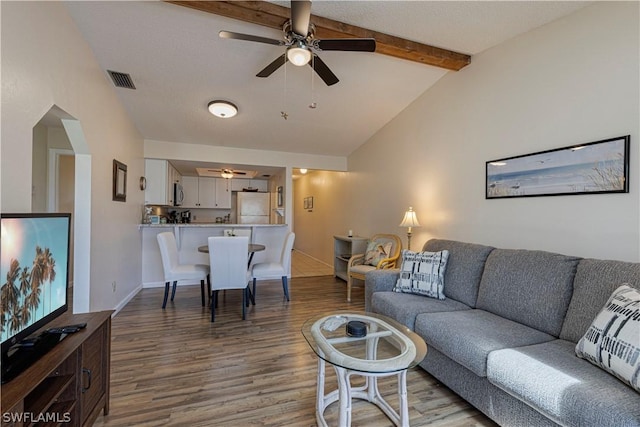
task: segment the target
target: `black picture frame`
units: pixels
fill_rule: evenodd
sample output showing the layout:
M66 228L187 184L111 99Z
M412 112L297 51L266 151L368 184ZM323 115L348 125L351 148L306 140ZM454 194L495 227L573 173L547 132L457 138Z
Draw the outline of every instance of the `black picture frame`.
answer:
M113 201L126 202L127 175L127 167L125 164L114 159L113 162L113 186L112 199Z
M627 135L588 143L575 145L523 155L487 161L485 165L485 199L571 195L614 193L629 193L629 163L630 135Z
M313 208L313 198L312 196L308 196L303 199L303 208L305 209L312 210Z

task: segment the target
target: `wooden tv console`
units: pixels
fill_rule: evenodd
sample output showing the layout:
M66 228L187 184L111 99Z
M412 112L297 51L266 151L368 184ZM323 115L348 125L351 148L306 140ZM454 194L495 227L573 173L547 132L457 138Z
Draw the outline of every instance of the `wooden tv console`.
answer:
M111 335L111 315L113 311L98 312L73 315L64 315L53 321L47 328L87 322L86 328L69 335L18 376L1 387L1 402L2 414L0 424L10 426L26 426L37 425L92 426L102 409L107 416L109 409L110 347Z

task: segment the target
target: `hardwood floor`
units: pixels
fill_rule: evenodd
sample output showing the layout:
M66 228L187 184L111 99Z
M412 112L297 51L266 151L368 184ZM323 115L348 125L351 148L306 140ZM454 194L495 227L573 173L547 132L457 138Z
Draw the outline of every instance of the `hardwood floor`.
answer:
M201 306L199 286L179 287L174 302L161 309L163 288L144 289L112 320L111 402L109 415L99 417L94 426L314 426L317 359L300 332L303 322L312 315L337 310L363 310L363 286L354 287L352 303L346 303L345 283L330 276L308 278L293 278L290 283L291 302L284 300L280 280L258 285L256 305L248 309L246 321L241 320L241 291L227 291L226 296L221 295L215 323L211 323L209 311ZM413 368L407 376L411 426L495 426L492 422L420 368ZM355 400L353 406L352 426L388 426L393 425L380 410L367 402ZM397 405L395 377L380 379L381 390L393 405ZM333 403L325 414L330 425L337 425L338 403ZM327 391L336 387L334 371L327 368Z
M333 275L333 267L322 262L304 253L294 249L292 252L291 265L291 274L293 278L308 277Z

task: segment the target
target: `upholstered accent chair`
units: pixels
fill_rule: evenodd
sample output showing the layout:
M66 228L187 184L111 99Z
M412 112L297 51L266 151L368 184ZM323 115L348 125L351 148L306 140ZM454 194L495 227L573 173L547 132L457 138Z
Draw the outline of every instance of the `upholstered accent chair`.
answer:
M352 256L348 264L347 297L347 301L351 302L351 291L353 279L364 280L367 272L379 269L390 269L395 268L402 249L402 244L399 236L391 234L376 234L369 240L365 254L357 254Z

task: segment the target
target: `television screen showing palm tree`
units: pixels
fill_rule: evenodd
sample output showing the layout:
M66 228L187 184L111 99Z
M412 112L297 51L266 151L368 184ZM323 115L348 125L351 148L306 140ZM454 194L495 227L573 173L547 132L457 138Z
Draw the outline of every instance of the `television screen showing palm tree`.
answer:
M3 346L9 340L26 332L31 332L67 309L67 293L69 250L69 236L70 214L25 214L8 215L2 214L1 231L0 276L2 283L0 289L1 305L0 303L1 339Z

